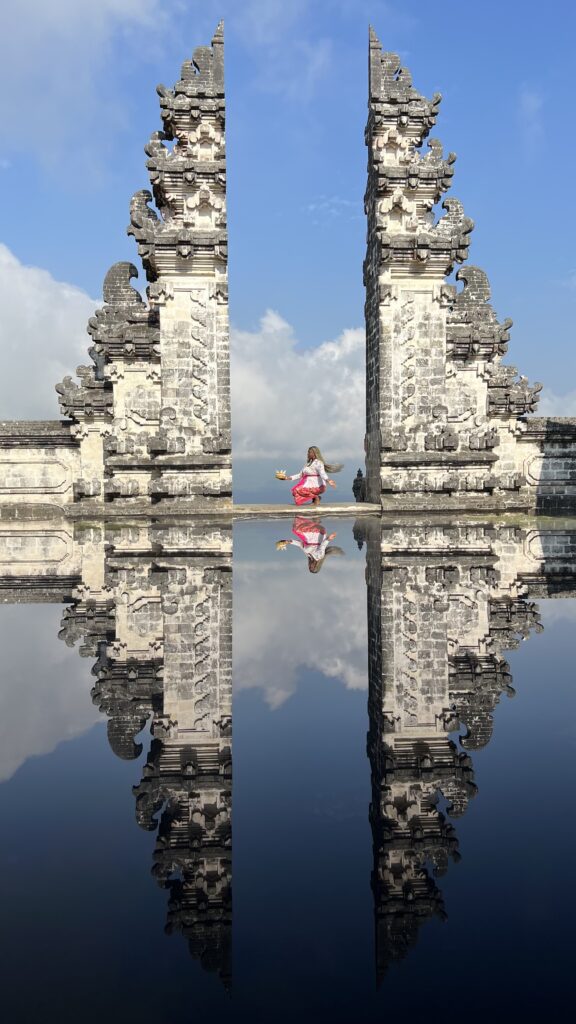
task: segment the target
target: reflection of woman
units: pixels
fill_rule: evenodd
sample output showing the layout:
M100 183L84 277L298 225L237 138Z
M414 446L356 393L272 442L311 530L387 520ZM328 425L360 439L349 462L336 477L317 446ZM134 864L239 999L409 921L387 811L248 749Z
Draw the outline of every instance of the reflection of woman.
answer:
M301 505L310 501L315 505L320 504L320 497L328 485L336 487L335 483L327 474L339 472L343 466L336 464L330 464L325 461L320 450L317 446L311 446L307 453L307 462L299 473L289 476L283 476L279 478L297 481L292 491L296 505Z
M292 545L301 549L307 557L309 571L313 573L319 572L327 556L338 554L342 556L343 552L341 548L329 543L336 537L336 533L328 534L325 527L319 520L315 520L302 516L296 516L293 522L292 531L296 538L295 540L284 540L277 543L278 549L283 549L288 545Z

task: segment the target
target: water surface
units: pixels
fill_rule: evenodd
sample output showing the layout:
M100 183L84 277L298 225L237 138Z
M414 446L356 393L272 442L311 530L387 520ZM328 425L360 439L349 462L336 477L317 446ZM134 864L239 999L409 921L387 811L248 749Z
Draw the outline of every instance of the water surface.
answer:
M576 703L573 681L575 601L537 596L538 610L505 604L519 647L499 653L498 700L468 712L477 734L463 721L437 742L454 744L459 769L425 761L386 768L384 754L391 736L379 733L367 754L367 734L384 727L374 713L376 661L384 678L390 664L383 610L433 597L430 615L441 614L438 554L421 555L428 587L419 598L406 552L369 587L371 606L367 616L366 545L351 521L322 521L342 553L326 557L319 572L310 572L307 553L294 544L277 551L277 540L297 539L288 520L234 526L232 830L228 848L232 863L232 910L190 909L178 884L211 859L209 844L226 816L221 809L199 826L192 821L179 863L163 887L150 871L158 856L158 833L138 827L134 808L150 754L149 719L137 740L143 752L127 760L113 754L101 712L91 701L93 660L57 639L62 608L54 604L6 604L0 608L4 668L0 692L2 992L7 1021L46 1019L137 1022L148 1016L162 1021L379 1020L394 1013L440 1021L456 1011L471 1019L549 1014L569 1004L575 886L571 874ZM475 580L475 610L466 621L448 612L451 665L461 654L480 622L502 632L502 606L486 611L485 588L493 595L508 572L500 557L500 582ZM438 625L412 609L418 686L435 690L423 634L430 622L430 643L444 644ZM441 770L444 789L416 827L408 803L423 799ZM469 608L470 565L459 555L460 583L450 582L452 599ZM165 835L177 826L177 813L166 804L154 813ZM466 791L460 816L449 817L450 800ZM394 742L412 733L403 721L395 725ZM530 623L525 641L516 628L521 617ZM410 673L410 663L397 663L393 672ZM454 631L466 627L456 654ZM493 716L493 730L484 746L485 726ZM164 931L173 901L171 935ZM476 645L487 659L485 636ZM204 799L220 807L218 793ZM231 781L220 775L222 794Z

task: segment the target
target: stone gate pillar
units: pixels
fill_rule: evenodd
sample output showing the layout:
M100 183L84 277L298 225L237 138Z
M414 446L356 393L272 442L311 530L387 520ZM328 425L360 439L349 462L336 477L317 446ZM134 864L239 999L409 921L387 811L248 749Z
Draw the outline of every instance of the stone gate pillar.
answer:
M155 134L147 148L149 173L159 217L147 206L152 196L146 192L137 193L132 201L130 233L135 236L150 285L150 299L160 309L160 437L156 449L157 473L149 488L154 499L182 499L231 496L229 364L223 27L220 23L210 46L196 48L193 59L183 64L181 78L172 90L158 86L164 131Z
M135 237L148 284L146 302L130 281L139 275L137 267L127 262L114 264L104 281L104 306L89 320L93 366L78 368L79 385L68 376L57 388L72 442L79 446L72 468L73 486L67 490L67 501L118 512L155 506L160 511L198 511L231 506L231 458L227 246L223 29L220 23L210 46L198 47L182 68L181 78L172 89L158 86L163 130L154 133L145 149L152 192L142 189L131 199L129 234Z
M512 321L499 322L489 303L490 291L486 275L478 267L464 267L455 275L464 287L446 283L446 277L467 258L472 223L456 198L445 199L439 219L433 209L451 183L455 154L444 156L441 144L432 138L425 153L420 149L436 120L441 96L426 99L413 87L411 76L394 53L385 53L371 29L369 54L368 181L366 204L368 227L364 274L366 289L367 427L366 431L367 499L391 508L418 509L540 508L561 496L567 509L576 498L573 478L576 435L572 421L532 421L526 416L535 410L540 384L530 387L513 366L502 366Z

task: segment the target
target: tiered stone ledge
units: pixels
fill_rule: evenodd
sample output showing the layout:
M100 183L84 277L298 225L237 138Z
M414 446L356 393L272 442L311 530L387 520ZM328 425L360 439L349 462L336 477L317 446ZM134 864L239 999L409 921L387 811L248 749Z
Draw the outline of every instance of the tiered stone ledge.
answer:
M381 505L365 503L326 503L316 507L308 506L299 508L295 505L201 502L194 509L189 502L175 500L168 506L162 504L156 505L136 501L132 503L117 501L103 503L99 502L62 505L43 503L0 503L0 521L52 521L56 519L83 521L121 521L125 524L137 519L190 521L195 519L206 520L254 518L283 518L298 515L317 517L342 517L353 518L381 515Z
M72 447L79 448L79 441L71 432L72 422L64 420L32 421L19 420L17 421L0 421L0 448L5 449L28 447L37 448Z

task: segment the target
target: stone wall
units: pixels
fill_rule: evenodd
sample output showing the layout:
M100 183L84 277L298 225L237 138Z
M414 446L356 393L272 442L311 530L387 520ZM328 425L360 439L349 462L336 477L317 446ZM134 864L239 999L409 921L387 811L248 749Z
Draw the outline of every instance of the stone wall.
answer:
M74 484L80 473L80 445L70 430L71 424L67 421L25 421L13 422L0 422L0 506L17 508L20 504L49 505L60 508L73 501Z

